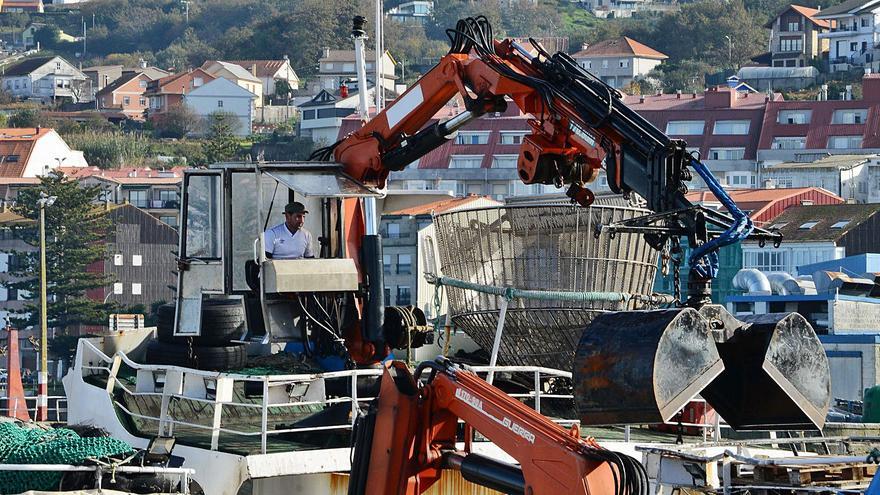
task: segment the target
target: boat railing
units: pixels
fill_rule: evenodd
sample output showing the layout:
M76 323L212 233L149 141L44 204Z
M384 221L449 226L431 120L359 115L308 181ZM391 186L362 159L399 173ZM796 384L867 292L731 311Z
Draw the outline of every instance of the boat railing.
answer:
M0 471L33 472L93 472L95 477L95 489L102 490L102 481L105 474L125 473L140 474L159 474L171 476L180 476L180 491L175 493L189 494L190 477L195 474L195 470L190 468L180 468L141 466L115 465L117 464L83 466L60 464L0 464Z
M210 450L219 450L221 434L260 439L260 453L266 453L270 439L275 436L296 433L342 430L351 430L363 406L375 399L358 390L358 384L367 377L376 377L382 373L382 369L366 369L308 374L273 375L248 375L200 370L174 366L142 364L136 362L120 351L112 358L103 353L90 340L82 339L79 344L77 361L84 375L106 374L108 392L117 388L130 397L154 397L159 406L151 415L134 409L118 398L112 398L117 408L133 418L156 423L159 435L172 436L175 429L188 428L210 433ZM531 377L532 389L509 395L533 403L532 407L541 412L542 402L551 399L572 399L573 395L556 393L544 389L552 379L571 377L571 373L547 368L531 366L478 366L470 369L482 376L493 371L497 374L514 373ZM286 427L278 422L278 410L289 412L289 408L325 407L349 403L351 413L344 422L318 426ZM244 431L224 422L224 409L245 408L259 411L259 429ZM210 424L203 424L174 417L171 405L180 401L187 401L198 408L213 407L213 414L209 415ZM240 390L244 386L251 390L252 403L236 400L232 390ZM119 374L123 364L135 372L135 384ZM555 422L566 425L577 424L577 420L566 418L552 418ZM331 387L336 393L328 393L328 385L336 385Z
M36 396L26 396L24 397L6 397L0 398L0 416L18 418L20 412L26 411L31 418L37 418L38 406L40 397ZM64 396L47 396L47 407L48 421L63 423L67 421L67 398Z

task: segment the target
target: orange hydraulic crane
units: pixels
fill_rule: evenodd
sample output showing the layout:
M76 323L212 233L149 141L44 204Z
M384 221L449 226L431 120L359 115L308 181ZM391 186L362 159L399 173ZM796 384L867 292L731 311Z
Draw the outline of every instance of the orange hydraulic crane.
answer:
M604 167L611 190L618 193L638 193L655 214L630 220L624 224L604 226L612 231L640 231L657 250L685 236L694 250L690 262L688 304L697 307L710 301L711 280L717 271L717 248L748 237L778 243L781 235L756 228L725 192L706 166L686 151L686 142L671 139L623 103L620 93L576 64L574 60L563 52L551 55L532 41L536 55L512 40L493 40L491 27L484 17L461 20L455 28L447 31L451 41L451 51L395 101L359 129L331 146L316 151L312 158L339 162L346 173L363 183L383 188L391 171L402 169L455 136L458 129L487 112L504 111L509 100L531 117L528 122L532 132L523 139L517 165L519 178L526 184L553 184L564 187L574 202L587 207L595 197L587 187ZM389 354L382 333L381 243L377 235L367 235L359 200L353 199L346 211L346 231L350 252L362 254L358 261L368 289L361 320L346 334L346 347L356 363L376 362ZM685 196L692 169L698 173L726 208L729 214L692 205ZM464 99L467 110L445 121L425 126L440 108L457 94ZM362 33L362 24L352 31Z

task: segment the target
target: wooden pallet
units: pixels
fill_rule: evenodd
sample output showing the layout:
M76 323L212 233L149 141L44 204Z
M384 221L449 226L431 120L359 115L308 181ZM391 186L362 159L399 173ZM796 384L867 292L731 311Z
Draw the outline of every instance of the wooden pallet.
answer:
M877 464L860 463L856 464L828 465L757 466L754 467L754 481L777 484L782 483L795 487L815 486L820 485L837 486L870 482L877 470Z

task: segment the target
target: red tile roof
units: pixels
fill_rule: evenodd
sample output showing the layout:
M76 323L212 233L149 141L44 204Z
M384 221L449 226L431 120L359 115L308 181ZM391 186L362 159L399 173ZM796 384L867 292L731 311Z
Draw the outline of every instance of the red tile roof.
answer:
M749 216L760 225L771 221L791 206L798 206L808 201L815 205L838 204L844 202L842 198L826 190L814 187L806 188L751 189L733 189L727 190L728 195L734 200L741 209L750 212ZM708 190L688 192L687 199L693 203L718 203L718 199Z
M285 60L229 60L228 62L238 65L250 72L253 65L256 65L256 77L274 77L280 68L284 66ZM297 76L291 67L291 74L295 77Z
M820 10L798 5L790 5L780 12L774 17L769 20L764 26L766 28L772 28L777 19L791 9L801 15L818 27L825 29L830 29L830 23L826 20L816 19L814 16L820 13Z
M473 195L464 197L445 199L421 205L419 205L391 212L384 213L384 215L396 215L407 216L428 215L433 213L437 214L452 210L452 209L459 208L479 200L492 198L483 196Z
M0 129L0 177L16 178L21 177L24 172L30 156L36 141L51 132L51 129L43 128L7 128L5 129ZM18 157L14 161L10 161L10 156Z
M573 55L574 58L585 57L636 56L634 57L657 59L666 59L670 57L650 47L628 37L623 36L617 39L607 40L591 45Z
M212 81L216 78L200 68L189 71L171 75L150 82L146 93L151 94L183 94L187 93L193 89L193 79L196 77L201 77L204 83Z

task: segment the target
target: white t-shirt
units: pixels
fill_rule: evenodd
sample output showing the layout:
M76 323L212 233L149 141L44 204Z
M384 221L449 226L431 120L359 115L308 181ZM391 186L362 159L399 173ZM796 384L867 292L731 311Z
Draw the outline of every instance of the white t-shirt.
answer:
M272 259L295 259L307 257L309 258L314 257L312 246L312 234L303 228L298 229L296 233L292 234L284 222L265 231L264 236L264 248L266 252L272 254Z

